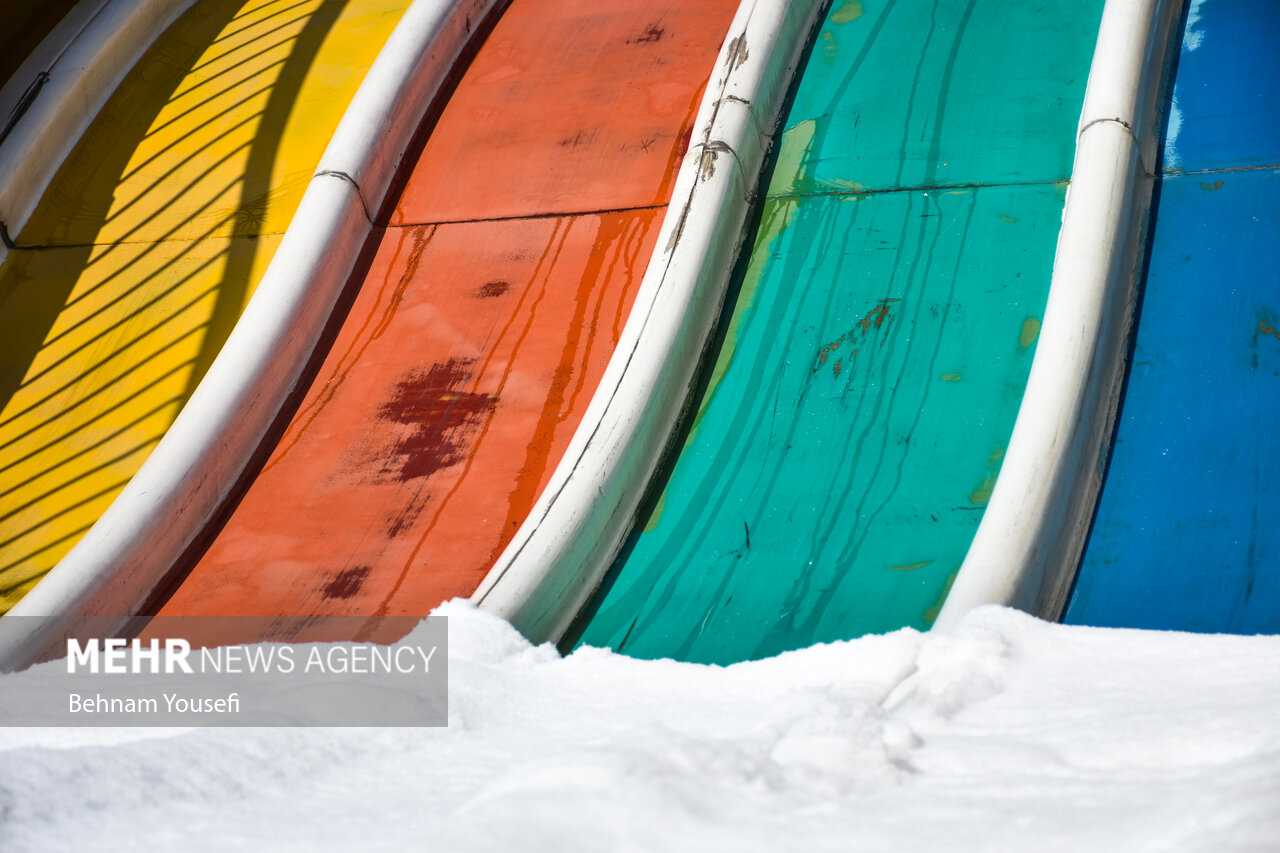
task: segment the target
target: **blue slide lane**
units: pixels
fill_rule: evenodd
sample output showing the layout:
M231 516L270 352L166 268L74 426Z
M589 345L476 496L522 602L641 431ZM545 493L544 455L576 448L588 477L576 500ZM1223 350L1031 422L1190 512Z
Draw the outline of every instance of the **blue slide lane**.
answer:
M1264 633L1280 631L1280 4L1274 0L1192 0L1177 70L1147 277L1126 392L1104 490L1065 621L1076 624L1215 632Z

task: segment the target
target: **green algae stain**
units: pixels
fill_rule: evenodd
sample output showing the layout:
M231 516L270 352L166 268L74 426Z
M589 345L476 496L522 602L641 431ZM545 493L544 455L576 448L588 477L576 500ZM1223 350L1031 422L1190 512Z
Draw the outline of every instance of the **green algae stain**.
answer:
M1004 454L1004 449L998 449L988 456L988 470L981 485L970 494L970 503L976 506L982 506L988 503L992 495Z
M862 3L858 0L847 0L841 7L831 14L830 19L833 24L846 24L860 17L864 14Z
M891 571L900 572L909 572L932 564L934 560L925 560L925 561L909 564L886 566L885 568Z
M807 119L786 130L782 135L778 154L766 196L771 197L793 194L804 182L804 177L808 168L807 163L818 128L817 119Z
M1041 328L1041 321L1035 317L1027 317L1022 324L1019 336L1019 348L1026 349L1032 346L1037 339Z
M931 626L936 620L951 590L958 575L959 569L950 573L939 596L929 608L924 612L924 618L927 625Z
M795 200L766 200L757 238L740 287L733 313L727 324L724 341L716 355L716 359L707 387L685 442L686 447L693 444L699 427L720 383L728 370L733 358L742 324L751 313L751 309L766 269L781 237L792 222L797 204Z
M667 501L667 490L664 488L657 503L651 512L644 526L644 532L649 533L656 529L660 523L661 517Z

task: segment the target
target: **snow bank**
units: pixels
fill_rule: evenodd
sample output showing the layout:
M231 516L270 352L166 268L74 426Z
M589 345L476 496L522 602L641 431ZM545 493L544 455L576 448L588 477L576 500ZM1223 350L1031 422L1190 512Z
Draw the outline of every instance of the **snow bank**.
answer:
M496 851L873 849L1207 851L1276 849L1280 831L1280 638L1201 636L1063 627L997 607L976 611L950 636L900 631L726 668L633 660L592 649L561 658L549 647L531 647L505 623L456 601L441 609L451 618L450 725L447 729L0 730L0 849L383 850L426 849Z

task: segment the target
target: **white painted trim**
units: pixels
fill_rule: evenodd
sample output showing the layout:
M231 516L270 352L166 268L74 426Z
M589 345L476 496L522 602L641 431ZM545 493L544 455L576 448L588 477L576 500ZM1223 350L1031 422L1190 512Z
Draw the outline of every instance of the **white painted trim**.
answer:
M681 166L655 251L614 355L565 454L529 516L472 598L482 607L503 616L534 641L559 638L595 589L633 526L638 505L671 440L723 303L729 278L743 238L743 228L786 93L813 28L826 4L820 0L744 0L735 16L696 119L694 141Z
M22 66L0 94L0 103L7 106L0 121L7 122L9 111L27 87L42 70L50 76L29 108L0 146L0 221L15 241L59 168L116 88L150 46L195 0L109 0L75 6ZM7 249L0 245L0 265L7 256Z
M178 418L126 488L78 545L0 621L0 671L18 668L59 652L68 634L105 637L119 632L172 570L177 559L200 534L219 509L260 444L313 351L373 226L366 213L379 206L429 102L440 88L477 25L500 0L415 0L371 67L334 136L267 271L228 340ZM19 629L10 616L39 617L41 630Z
M54 68L71 45L79 39L85 29L112 0L81 0L73 6L15 71L10 79L0 86L0 127L4 126L26 91L38 78L41 73L49 73L51 79ZM154 34L147 32L148 43Z
M1105 6L1079 128L1077 149L1047 304L1026 390L991 500L934 628L952 629L969 609L991 603L1014 606L1056 620L1064 607L1082 553L1100 488L1126 366L1127 346L1144 252L1157 149L1157 113L1170 51L1178 48L1175 30L1182 4L1173 0L1109 0Z

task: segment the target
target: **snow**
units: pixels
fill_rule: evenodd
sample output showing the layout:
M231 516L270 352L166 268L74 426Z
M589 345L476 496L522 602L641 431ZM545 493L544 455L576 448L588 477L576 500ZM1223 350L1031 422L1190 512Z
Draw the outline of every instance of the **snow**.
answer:
M719 851L830 850L1275 850L1280 842L1280 639L1109 630L1052 625L1001 607L977 610L951 635L899 631L725 668L630 659L590 648L562 658L550 647L531 647L506 624L459 601L440 608L450 620L450 726L436 729L0 729L0 850L208 850Z

